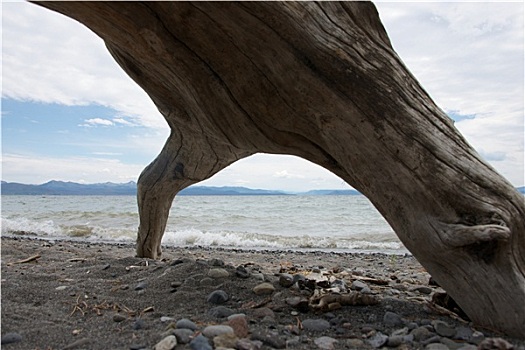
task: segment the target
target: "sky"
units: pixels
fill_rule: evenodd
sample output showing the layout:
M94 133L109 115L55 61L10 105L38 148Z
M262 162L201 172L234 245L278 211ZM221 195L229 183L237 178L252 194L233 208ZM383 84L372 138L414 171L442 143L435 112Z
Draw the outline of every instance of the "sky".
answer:
M2 98L1 102L2 166L2 181L38 184L53 180L87 183L136 181L142 169L154 159L161 149L169 133L168 126L144 91L130 79L109 55L102 40L82 25L64 16L26 2L2 2ZM524 3L520 2L377 2L376 6L396 52L437 104L455 120L456 127L482 156L515 186L524 186ZM296 157L258 154L235 163L201 184L211 186L242 186L257 188L302 191L313 189L347 189L349 185L323 168Z

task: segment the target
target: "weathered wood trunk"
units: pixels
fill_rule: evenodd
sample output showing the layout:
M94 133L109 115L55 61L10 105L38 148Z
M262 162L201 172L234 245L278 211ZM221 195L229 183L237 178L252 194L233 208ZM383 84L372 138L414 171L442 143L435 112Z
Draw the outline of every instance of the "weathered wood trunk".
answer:
M110 52L127 73L148 93L170 125L172 132L160 156L140 175L138 193L140 217L137 252L139 256L157 258L161 255L160 244L173 198L180 189L211 176L236 160L258 152L297 155L318 164L335 173L369 198L390 224L404 244L475 322L517 336L525 335L525 206L523 197L473 150L455 128L452 121L435 104L394 52L373 4L358 2L248 2L236 3L214 2L77 2L42 2L41 5L77 19L104 39Z

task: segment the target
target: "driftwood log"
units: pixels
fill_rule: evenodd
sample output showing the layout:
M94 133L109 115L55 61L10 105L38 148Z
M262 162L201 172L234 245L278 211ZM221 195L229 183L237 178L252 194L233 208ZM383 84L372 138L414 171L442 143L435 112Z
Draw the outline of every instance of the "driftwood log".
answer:
M373 4L358 2L143 2L39 2L43 6L80 21L104 40L111 54L127 73L147 92L169 124L171 133L161 153L142 173L138 183L139 226L137 252L142 257L159 258L161 251L160 244L174 196L182 189L207 178L239 159L259 152L296 155L311 161L333 172L368 197L390 224L406 247L476 323L522 338L525 333L525 205L523 196L477 154L419 84L394 51Z

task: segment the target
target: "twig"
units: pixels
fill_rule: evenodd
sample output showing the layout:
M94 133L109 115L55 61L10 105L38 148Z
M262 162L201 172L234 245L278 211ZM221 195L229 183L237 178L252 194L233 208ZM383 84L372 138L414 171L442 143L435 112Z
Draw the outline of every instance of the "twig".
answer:
M27 263L33 261L35 261L41 257L41 255L33 255L35 256L31 256L25 259L20 260L7 264L9 265L20 264Z

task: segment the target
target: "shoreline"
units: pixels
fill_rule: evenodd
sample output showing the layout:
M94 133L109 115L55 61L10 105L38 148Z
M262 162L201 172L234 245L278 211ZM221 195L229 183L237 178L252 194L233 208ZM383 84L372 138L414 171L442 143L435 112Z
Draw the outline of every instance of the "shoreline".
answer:
M385 347L401 349L428 349L442 346L472 350L498 336L509 342L518 350L525 350L525 341L516 340L481 328L432 303L433 294L444 292L437 286L429 284L429 275L412 256L376 254L279 251L250 251L208 247L163 247L163 260L137 259L133 243L106 244L93 242L49 241L23 237L15 238L1 237L2 305L2 345L7 349L152 349L164 339L178 341L174 349L191 349L190 342L205 341L211 350L230 340L227 347L237 349L373 349ZM331 309L325 309L312 301L318 293L327 293L337 287L340 295L359 295L359 305L347 305L348 298L329 304ZM229 335L213 334L218 329L225 330ZM227 318L242 313L236 321Z
M235 252L247 252L262 253L266 252L271 253L321 253L341 255L353 254L372 255L378 254L388 256L414 256L408 251L402 252L371 250L336 248L292 248L288 249L268 247L239 247L215 245L206 246L202 245L179 245L167 243L163 243L161 248L177 248L203 250L209 249L214 250L221 250ZM51 236L40 236L36 234L28 232L21 233L3 233L0 237L10 239L32 240L77 243L85 243L94 245L98 244L103 245L119 245L131 247L135 248L135 242L129 241L106 240L100 239L94 240L90 240L85 237Z

